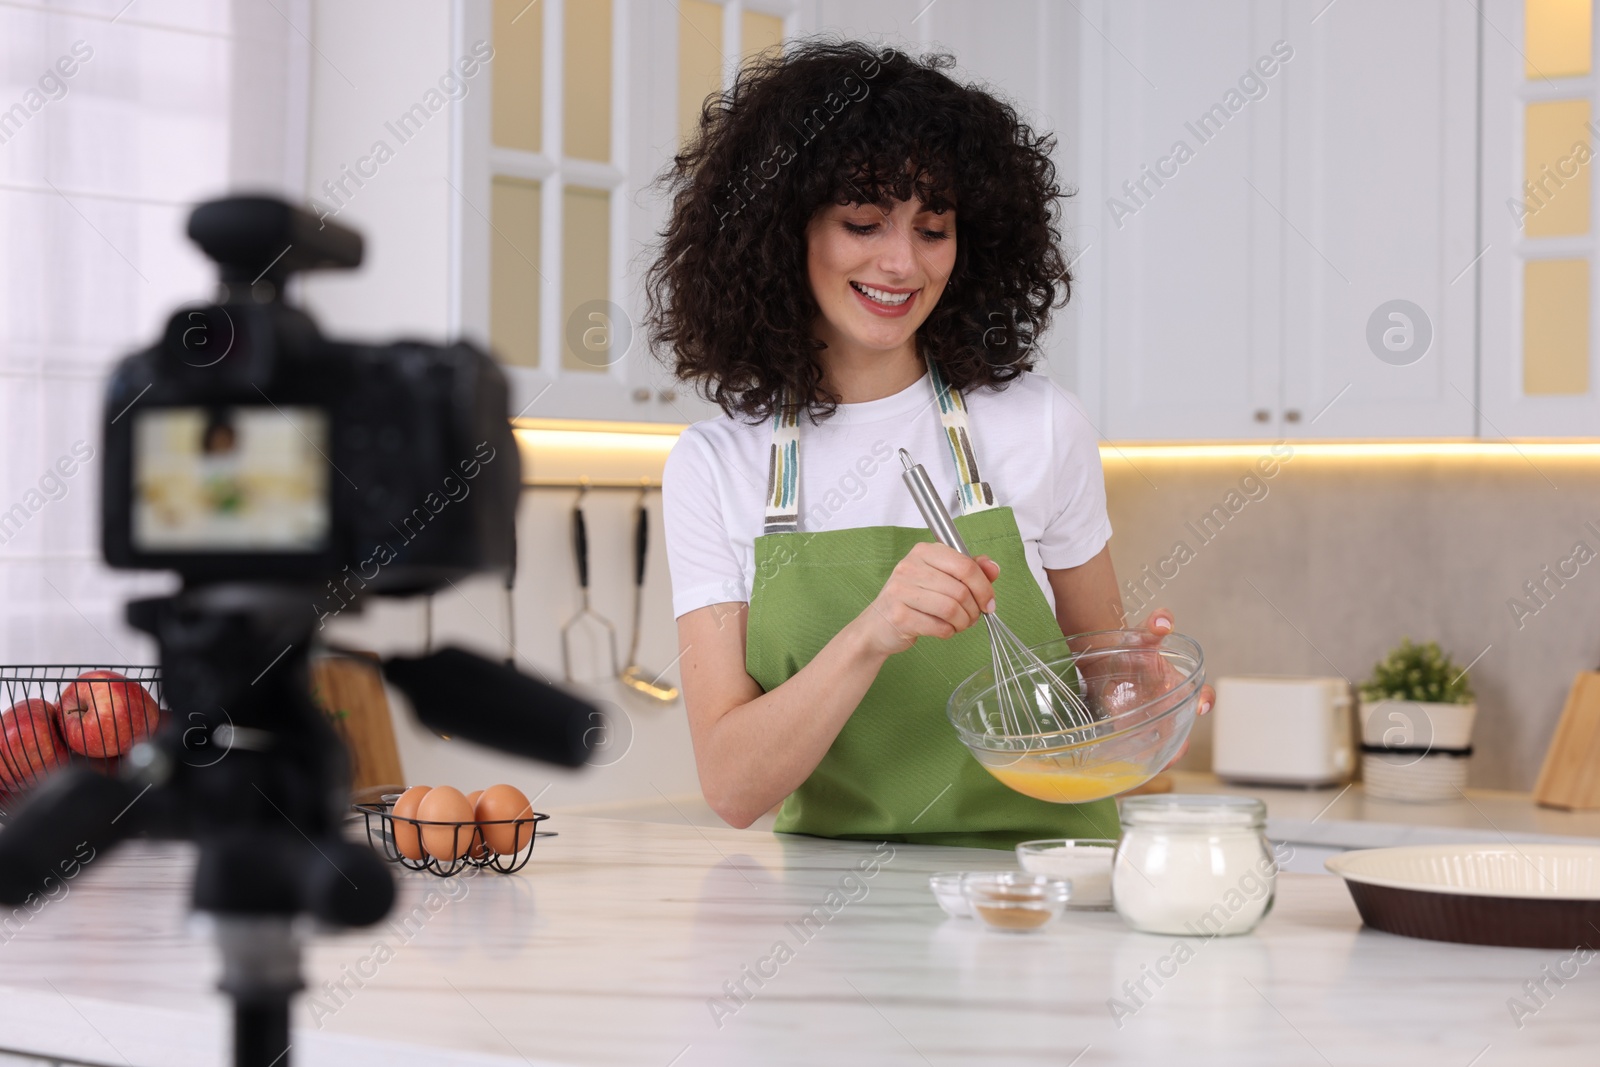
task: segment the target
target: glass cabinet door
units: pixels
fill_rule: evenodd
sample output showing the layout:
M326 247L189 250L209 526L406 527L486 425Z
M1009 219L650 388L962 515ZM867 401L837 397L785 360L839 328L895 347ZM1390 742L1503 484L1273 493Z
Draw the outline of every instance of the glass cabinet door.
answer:
M461 5L461 28L467 40L488 39L494 48L490 92L467 101L455 166L459 181L457 302L462 333L488 344L513 378L514 405L525 417L690 422L710 414L709 407L676 386L650 355L642 327L641 279L667 208L652 184L696 126L704 99L727 86L745 58L781 44L794 18L791 0L681 0L676 5L623 0L488 0Z

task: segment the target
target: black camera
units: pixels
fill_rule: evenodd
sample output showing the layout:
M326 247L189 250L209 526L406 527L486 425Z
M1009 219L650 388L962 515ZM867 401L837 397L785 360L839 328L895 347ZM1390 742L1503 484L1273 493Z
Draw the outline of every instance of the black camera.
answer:
M411 340L376 347L326 339L307 315L283 302L284 285L294 272L318 268L354 268L363 256L361 236L276 199L241 196L200 205L191 216L187 234L221 269L219 301L178 310L158 343L121 361L108 386L104 428L103 551L114 567L175 570L191 583L241 579L311 583L318 587L312 610L332 612L363 592L406 594L432 590L468 574L510 568L520 467L509 419L505 376L487 354L466 342L441 347Z

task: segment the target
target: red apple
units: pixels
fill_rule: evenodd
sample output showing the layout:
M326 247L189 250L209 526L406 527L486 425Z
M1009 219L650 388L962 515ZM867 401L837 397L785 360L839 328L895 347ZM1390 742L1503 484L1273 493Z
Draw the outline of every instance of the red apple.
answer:
M94 757L120 756L154 733L159 719L159 705L144 687L116 672L99 670L80 674L79 679L62 690L59 708L62 731L68 748L79 754Z
M32 698L20 702L0 713L0 785L7 791L20 792L37 782L52 770L67 763L68 757L55 724L56 706L40 698Z

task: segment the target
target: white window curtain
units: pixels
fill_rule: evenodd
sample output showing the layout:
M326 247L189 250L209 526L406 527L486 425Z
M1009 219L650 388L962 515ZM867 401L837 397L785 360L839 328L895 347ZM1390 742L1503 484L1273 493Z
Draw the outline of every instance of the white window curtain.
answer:
M155 662L153 644L125 626L122 607L128 596L168 588L170 577L110 572L99 556L100 416L104 377L119 357L151 343L176 305L212 296L213 270L183 235L192 204L231 190L270 191L297 201L304 195L309 0L78 0L70 7L22 2L0 7L0 664L76 663L112 666Z

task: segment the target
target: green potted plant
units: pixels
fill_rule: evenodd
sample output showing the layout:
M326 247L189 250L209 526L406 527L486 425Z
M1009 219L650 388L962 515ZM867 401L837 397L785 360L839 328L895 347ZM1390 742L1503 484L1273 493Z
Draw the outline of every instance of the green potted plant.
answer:
M1467 671L1456 664L1433 640L1419 645L1406 638L1374 667L1372 675L1360 688L1360 719L1362 723L1363 776L1367 793L1376 798L1412 801L1441 801L1457 799L1466 782L1476 704Z

